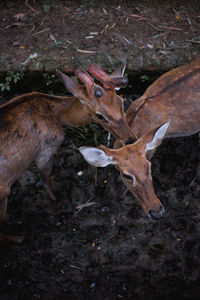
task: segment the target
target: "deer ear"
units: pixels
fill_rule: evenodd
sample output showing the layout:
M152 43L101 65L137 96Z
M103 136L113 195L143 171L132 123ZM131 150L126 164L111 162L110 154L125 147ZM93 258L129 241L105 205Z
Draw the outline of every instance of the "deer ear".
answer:
M154 150L161 144L164 137L166 133L170 123L170 120L164 124L154 131L153 134L151 141L147 143L145 147L145 151L148 157L151 157L153 151L154 154ZM152 131L150 134L152 135Z
M83 98L84 100L85 96L84 91L82 86L77 82L65 74L61 72L58 69L57 71L58 75L60 76L63 81L64 84L68 92L72 93L74 96L80 99L80 98L82 99Z
M79 150L83 156L86 161L92 165L93 165L97 167L104 167L110 164L115 164L117 163L113 160L112 156L108 155L101 149L93 147L89 147L83 146L84 147L80 147Z
M124 74L126 66L127 65L124 65L122 66L113 72L110 76L110 78L112 82L115 87L115 90L119 90L120 88L124 87L128 84L128 80L125 76L124 78Z
M110 76L113 77L123 77L124 75L125 70L126 66L127 65L122 65L121 67L117 69L113 72L112 72Z

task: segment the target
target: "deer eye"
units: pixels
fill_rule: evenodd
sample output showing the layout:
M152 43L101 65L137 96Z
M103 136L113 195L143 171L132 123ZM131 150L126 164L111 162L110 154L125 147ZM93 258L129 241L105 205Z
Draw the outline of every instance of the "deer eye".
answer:
M98 88L96 88L94 92L95 97L100 98L102 97L103 93L102 89Z
M104 118L105 117L100 114L96 114L96 117L100 120L108 122L108 121Z
M125 145L133 144L135 141L136 140L132 137L128 138L128 139L125 143Z
M129 175L125 174L123 174L123 176L126 180L131 181L133 181L133 177Z

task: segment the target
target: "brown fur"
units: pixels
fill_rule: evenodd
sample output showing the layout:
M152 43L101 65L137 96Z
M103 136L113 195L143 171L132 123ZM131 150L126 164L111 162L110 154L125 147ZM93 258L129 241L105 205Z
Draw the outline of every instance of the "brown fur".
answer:
M84 83L84 87L80 85L66 75L59 72L70 92L74 93L79 98L72 96L64 97L51 95L35 92L30 93L14 98L7 103L0 106L0 204L0 228L5 217L7 205L6 200L10 192L10 188L14 181L19 177L32 161L35 161L43 180L44 185L52 199L56 199L55 198L51 185L51 178L50 178L53 162L53 157L64 137L62 126L79 126L88 124L93 120L97 121L106 129L114 133L118 137L125 136L126 139L131 135L123 109L121 97L117 96L114 90L107 90L102 87L102 98L95 98L95 90L97 87L88 73L82 70L76 71ZM21 242L23 238L18 236L8 236L0 233L0 241L6 241ZM106 116L107 122L100 120L95 116L102 112ZM118 127L118 120L120 120L121 127ZM86 104L80 102L83 98Z
M35 161L43 179L46 188L51 198L55 199L51 186L50 177L54 155L62 141L64 136L62 125L83 125L91 121L91 115L89 111L84 113L83 118L80 120L80 112L82 115L82 108L78 99L74 97L58 97L35 92L26 94L13 99L9 102L0 106L0 192L0 225L5 217L6 209L6 199L10 192L10 187L32 161ZM21 242L23 237L13 237L0 234L0 241L10 241ZM71 112L72 111L76 122L72 123ZM77 121L79 117L79 123Z
M173 137L188 136L200 131L200 59L198 59L190 64L179 67L168 72L156 80L145 92L143 96L132 103L126 114L129 125L137 137L138 138L144 135L149 130L161 125L168 120L170 120L170 125L168 129L166 137Z
M166 133L165 138L187 136L194 134L200 131L200 58L190 64L179 67L172 70L163 75L154 82L145 92L143 96L133 102L130 106L126 114L128 123L134 134L139 140L130 147L124 147L120 149L119 165L126 160L128 161L127 166L131 166L131 171L138 179L139 186L134 186L130 184L124 179L125 184L141 203L144 211L148 213L149 210L159 211L161 206L160 200L156 197L152 183L152 180L144 149L144 143L140 142L152 130L160 126L169 120L171 121ZM119 148L121 144L117 141L114 147ZM150 152L152 157L155 150ZM140 177L143 173L143 178Z

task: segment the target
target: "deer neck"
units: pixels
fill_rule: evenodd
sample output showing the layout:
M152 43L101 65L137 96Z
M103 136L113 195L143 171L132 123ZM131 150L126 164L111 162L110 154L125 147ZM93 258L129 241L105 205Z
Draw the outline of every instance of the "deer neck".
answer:
M92 121L92 116L91 112L88 107L80 102L78 98L72 97L71 97L67 99L63 99L64 103L63 103L57 108L55 108L55 113L57 118L62 126L82 126L86 125Z

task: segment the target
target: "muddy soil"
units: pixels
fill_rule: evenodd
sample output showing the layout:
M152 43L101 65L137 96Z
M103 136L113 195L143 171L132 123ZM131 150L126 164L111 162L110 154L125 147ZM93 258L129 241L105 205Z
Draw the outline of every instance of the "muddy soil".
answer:
M156 192L166 209L165 217L156 222L151 220L143 213L141 208L134 198L129 192L124 194L125 188L120 178L118 171L112 166L96 169L85 162L79 152L78 147L84 145L98 145L107 143L107 133L94 123L83 128L65 128L65 140L56 155L52 177L57 200L52 202L43 187L37 170L34 165L29 168L13 186L8 201L8 212L9 218L4 227L5 232L15 234L23 234L25 239L22 245L0 245L0 300L7 300L40 299L44 300L89 299L146 299L150 300L161 299L199 299L200 285L200 201L200 180L199 176L200 148L199 136L195 135L191 137L167 140L160 146L152 160L153 179ZM82 209L77 209L78 206L87 203L92 204ZM133 97L127 96L127 102Z
M123 63L128 65L129 70L168 70L179 65L190 61L200 55L200 6L198 0L178 0L174 1L166 0L125 0L93 1L85 0L43 0L39 1L33 0L1 0L0 5L0 71L5 72L10 69L17 71L23 70L38 71L53 71L58 67L68 72L78 66L86 67L91 63L96 63L105 69L112 69Z

